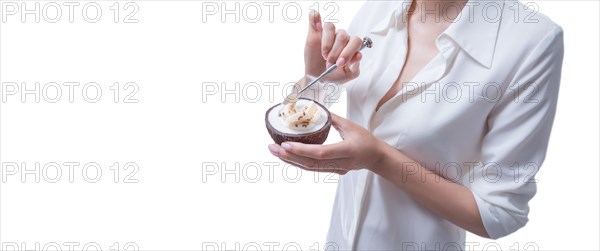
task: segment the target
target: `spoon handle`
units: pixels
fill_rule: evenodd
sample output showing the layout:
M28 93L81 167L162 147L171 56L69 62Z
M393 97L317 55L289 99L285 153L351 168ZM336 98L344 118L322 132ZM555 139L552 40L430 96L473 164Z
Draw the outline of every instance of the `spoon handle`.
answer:
M313 85L338 68L339 67L335 64L326 69L321 75L320 75L315 79L308 84L298 92L296 93L293 92L287 96L284 100L283 104L287 104L289 103L296 102L299 96ZM371 48L373 44L373 41L368 37L364 37L363 42L359 50L360 51L362 51L365 47L367 48Z

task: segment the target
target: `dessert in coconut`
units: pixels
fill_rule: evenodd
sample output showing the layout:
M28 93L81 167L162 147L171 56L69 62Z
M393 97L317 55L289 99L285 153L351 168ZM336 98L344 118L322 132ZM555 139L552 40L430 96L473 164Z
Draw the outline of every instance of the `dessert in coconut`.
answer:
M303 98L299 98L287 104L279 104L269 109L266 114L265 119L266 126L268 131L275 143L280 144L283 142L299 142L309 144L323 144L327 138L331 125L331 116L328 110L322 105L312 100Z

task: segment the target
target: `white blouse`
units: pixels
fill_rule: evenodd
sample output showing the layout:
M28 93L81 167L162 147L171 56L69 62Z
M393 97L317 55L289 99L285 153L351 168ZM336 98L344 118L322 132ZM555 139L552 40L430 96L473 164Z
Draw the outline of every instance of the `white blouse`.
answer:
M407 50L407 36L405 14L410 1L368 1L360 10L348 30L351 35L368 36L374 40L374 48L364 50L360 77L344 85L348 96L348 118L372 132L375 136L401 151L420 164L450 180L464 185L472 191L488 234L495 239L509 234L524 226L528 220L528 202L536 192L535 175L544 160L557 102L563 55L563 37L561 28L542 14L533 13L520 3L512 1L470 1L463 9L460 16L435 40L440 53L430 62L395 96L376 111L377 104L397 79L405 61ZM465 231L423 207L386 179L366 170L352 171L340 177L327 240L329 244L341 249L388 249L447 250L464 249ZM415 172L408 175L421 175L423 180L436 178ZM324 95L320 95L321 102L328 103Z

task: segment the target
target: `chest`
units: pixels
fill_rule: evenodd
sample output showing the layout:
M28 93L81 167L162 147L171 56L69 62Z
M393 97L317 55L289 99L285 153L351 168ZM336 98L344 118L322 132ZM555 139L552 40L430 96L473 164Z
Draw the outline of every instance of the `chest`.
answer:
M421 70L427 66L440 52L435 42L437 37L442 33L442 29L447 26L429 25L424 25L418 22L413 22L408 25L409 28L405 31L406 38L403 44L403 60L399 74L397 78L393 84L378 103L376 110L379 110L380 107L392 98L409 83L413 82L414 78L418 75Z
M441 28L425 26L411 23L408 30L406 35L405 60L401 71L396 82L396 85L401 85L412 80L418 72L428 64L439 52L435 42L436 39L442 32Z
M496 82L500 78L498 74L479 67L466 59L467 55L440 52L423 67L413 80L406 83L383 105L377 109L377 103L397 80L403 64L400 57L386 62L367 60L363 73L348 92L348 117L371 131L374 135L419 161L454 161L458 156L467 160L477 159L482 141L487 129L487 118L502 90L501 83Z

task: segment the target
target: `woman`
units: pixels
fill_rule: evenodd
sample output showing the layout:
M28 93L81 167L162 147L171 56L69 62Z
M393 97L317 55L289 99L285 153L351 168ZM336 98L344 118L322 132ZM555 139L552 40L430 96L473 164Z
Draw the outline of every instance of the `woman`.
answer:
M345 85L348 97L348 120L333 114L333 124L344 140L338 144L320 146L291 143L269 146L270 153L305 170L341 173L327 241L341 249L422 249L465 249L465 230L484 237L496 239L512 233L525 225L528 219L528 202L536 193L536 174L544 159L556 108L563 54L563 38L561 28L546 17L515 1L415 0L402 2L384 1L369 1L360 10L348 30L337 30L332 23L322 24L318 13L311 13L309 30L305 50L306 74L317 75L334 63L342 68L331 74L327 81ZM374 41L374 47L358 52L361 42L360 36L367 35Z

